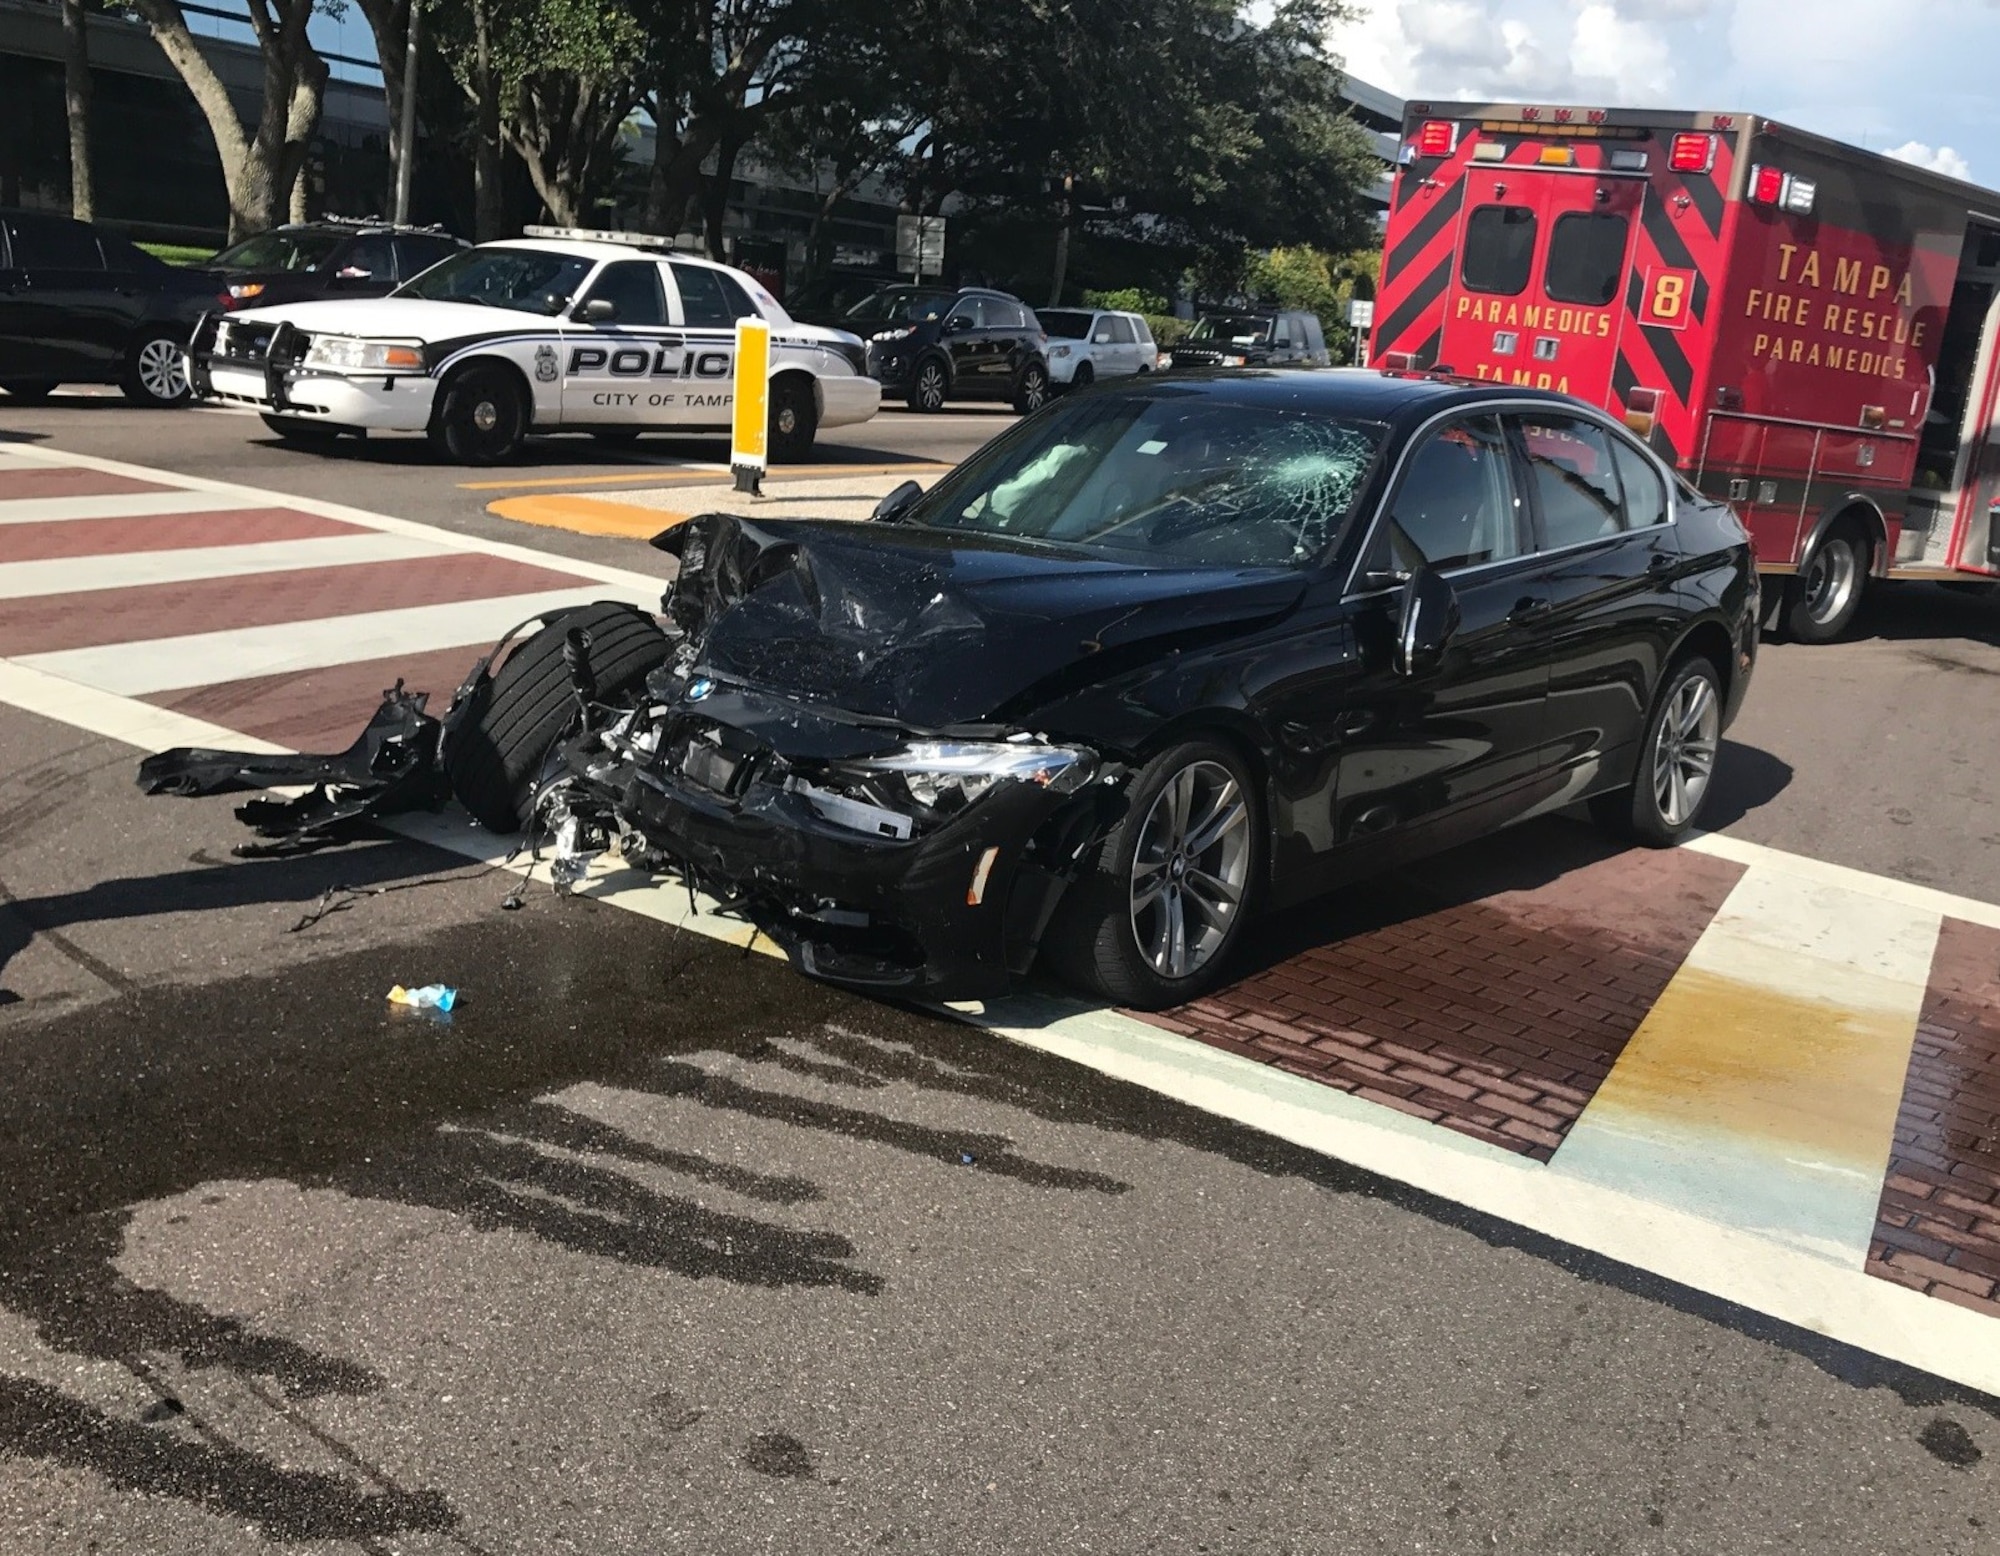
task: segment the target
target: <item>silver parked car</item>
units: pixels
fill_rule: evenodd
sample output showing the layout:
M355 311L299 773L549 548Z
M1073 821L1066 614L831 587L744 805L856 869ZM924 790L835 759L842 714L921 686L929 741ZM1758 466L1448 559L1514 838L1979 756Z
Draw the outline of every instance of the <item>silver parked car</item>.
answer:
M1136 313L1102 310L1049 308L1037 311L1037 317L1048 337L1048 364L1051 383L1059 387L1083 387L1096 380L1153 372L1159 367L1159 352L1144 317Z

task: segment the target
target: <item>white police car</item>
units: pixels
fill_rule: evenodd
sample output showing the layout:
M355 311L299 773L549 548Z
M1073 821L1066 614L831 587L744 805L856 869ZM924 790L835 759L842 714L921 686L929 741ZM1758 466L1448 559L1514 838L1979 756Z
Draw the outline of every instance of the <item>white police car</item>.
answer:
M463 249L384 297L297 303L209 317L197 328L189 349L189 376L198 397L258 408L268 426L286 440L309 445L369 429L427 432L435 446L459 463L484 465L508 459L529 433L584 432L618 443L648 431L726 435L731 419L736 319L759 315L772 326L769 455L776 462L806 458L819 429L867 421L879 408L880 386L866 374L864 344L850 333L796 323L761 285L745 274L638 235L530 227L529 236Z

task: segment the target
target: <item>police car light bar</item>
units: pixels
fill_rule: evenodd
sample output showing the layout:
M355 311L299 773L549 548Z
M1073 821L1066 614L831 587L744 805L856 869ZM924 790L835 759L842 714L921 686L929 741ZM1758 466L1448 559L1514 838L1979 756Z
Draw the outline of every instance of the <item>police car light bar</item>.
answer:
M672 238L656 234L617 230L528 225L523 228L523 235L531 238L587 241L609 243L652 249L671 250L674 246Z

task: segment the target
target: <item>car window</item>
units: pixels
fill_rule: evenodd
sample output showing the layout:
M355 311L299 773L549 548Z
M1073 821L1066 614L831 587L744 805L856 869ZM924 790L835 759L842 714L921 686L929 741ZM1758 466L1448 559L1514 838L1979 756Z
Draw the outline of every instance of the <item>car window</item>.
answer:
M257 234L217 253L208 263L222 269L301 271L314 270L340 246L344 237L337 231L290 232L280 229Z
M385 234L357 238L339 258L336 274L340 278L389 280L394 278L394 265L390 238Z
M1272 343L1275 348L1289 348L1293 343L1293 328L1289 316L1280 315L1275 324Z
M951 294L890 287L864 298L853 306L845 317L856 326L889 323L906 323L937 318L952 304Z
M1421 563L1443 571L1522 556L1526 548L1509 470L1508 455L1497 416L1485 415L1462 419L1428 436L1409 458L1367 564L1374 571L1410 574Z
M945 321L947 329L957 328L961 329L979 327L984 323L985 313L982 298L961 298L955 303Z
M1627 527L1633 529L1647 528L1667 522L1669 514L1666 487L1658 472L1645 455L1622 439L1614 438L1611 443L1622 486Z
M1115 344L1132 344L1135 339L1131 323L1120 315L1110 315L1107 320L1111 342Z
M1153 339L1148 325L1143 317L1134 315L1129 317L1129 323L1139 343L1149 345L1154 344Z
M1515 420L1520 430L1543 527L1544 545L1553 550L1617 533L1625 527L1618 474L1612 458L1609 433L1592 423L1566 416L1522 415Z
M11 220L14 266L25 269L78 270L103 270L104 263L91 229L79 223L53 218Z
M1100 316L1097 321L1093 330L1091 339L1093 344L1113 344L1116 338L1113 328L1113 322L1109 316Z
M1543 282L1548 296L1555 301L1603 307L1614 301L1623 280L1629 224L1625 215L1605 211L1566 212L1553 223Z
M734 277L725 271L711 271L724 296L727 305L732 311L732 322L745 317L760 318L762 313L742 286Z
M613 302L618 310L611 322L621 326L663 326L668 322L658 263L651 261L619 261L605 266L591 285L585 301L603 299Z
M482 247L460 251L422 275L398 288L395 295L425 299L521 310L552 316L565 310L594 265L590 260L547 250Z
M1534 211L1522 206L1488 205L1475 208L1467 219L1460 274L1463 285L1471 291L1516 296L1527 287L1537 233L1537 220Z
M458 251L459 246L451 238L402 235L395 239L401 277L407 280L414 277Z
M670 265L680 296L684 324L691 328L733 328L737 315L721 285L719 272L703 266L671 261Z
M1194 341L1217 341L1246 346L1263 344L1268 339L1272 326L1271 321L1250 316L1232 315L1208 315L1197 321L1187 338Z
M1053 339L1085 340L1090 335L1092 327L1092 314L1071 310L1040 310L1037 314L1039 325L1047 335Z
M99 233L96 239L107 269L145 274L156 273L166 268L164 262L122 239Z
M908 521L932 528L995 535L1183 565L1294 566L1310 560L1338 538L1385 433L1379 423L1175 394L1152 397L1127 395L1062 402L1036 424L1036 436L1001 440L960 466L912 509Z

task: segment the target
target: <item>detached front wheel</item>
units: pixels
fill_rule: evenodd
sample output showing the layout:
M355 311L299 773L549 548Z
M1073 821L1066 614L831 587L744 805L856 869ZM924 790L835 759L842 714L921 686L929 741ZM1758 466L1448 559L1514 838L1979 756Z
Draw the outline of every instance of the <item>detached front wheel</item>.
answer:
M1072 885L1043 946L1059 972L1071 981L1111 1001L1141 1009L1163 1009L1197 997L1215 984L1240 933L1262 852L1253 789L1246 767L1233 751L1211 740L1183 742L1157 756L1132 780L1126 814L1103 842L1091 867Z
M429 433L433 445L455 463L472 466L488 466L504 462L516 455L525 438L528 414L519 382L504 368L473 365L449 380L442 389Z

